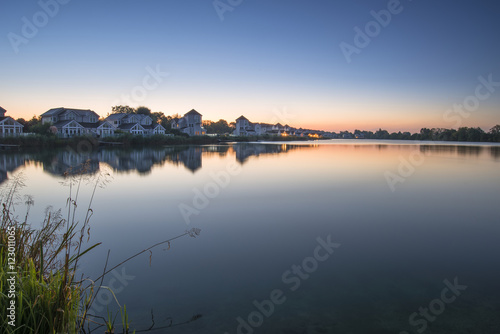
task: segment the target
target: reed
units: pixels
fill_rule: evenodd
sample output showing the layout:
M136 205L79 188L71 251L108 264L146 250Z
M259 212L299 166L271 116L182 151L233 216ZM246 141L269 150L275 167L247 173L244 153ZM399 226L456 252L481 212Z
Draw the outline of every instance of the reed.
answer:
M22 173L13 177L9 186L5 187L0 195L2 214L0 226L0 315L0 333L10 334L31 333L49 334L70 333L92 333L102 327L109 333L114 333L116 316L120 313L122 332L128 334L130 329L129 318L125 305L121 307L113 318L108 312L108 318L87 313L101 288L110 289L102 284L105 275L135 257L158 246L187 235L193 237L199 234L199 229L193 229L173 238L158 243L131 256L108 270L106 262L102 275L95 280L75 278L79 260L101 243L89 244L90 234L89 222L93 214L92 205L97 188L102 187L109 181L109 174L103 173L93 176L91 196L82 221L78 221L77 207L82 184L90 182L85 172L89 165L88 161L77 175L66 173L66 184L70 189L64 216L61 210L47 209L39 229L32 228L28 222L30 208L34 205L34 199L25 195L24 202L27 211L22 220L16 213L16 208L22 201L19 194L24 185ZM9 323L6 311L13 300L15 304L15 320ZM198 315L183 324L196 320L202 316ZM15 294L10 291L13 285Z

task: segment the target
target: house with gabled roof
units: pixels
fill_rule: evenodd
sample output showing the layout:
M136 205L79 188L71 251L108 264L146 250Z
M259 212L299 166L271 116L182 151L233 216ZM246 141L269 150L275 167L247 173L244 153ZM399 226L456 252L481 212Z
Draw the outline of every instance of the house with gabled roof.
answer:
M99 115L93 111L89 109L86 110L60 107L51 109L41 115L42 120L42 124L49 122L55 124L61 121L72 120L81 123L81 122L88 123L97 123L99 120Z
M99 137L114 136L114 128L108 121L99 121L99 115L90 109L86 110L60 107L51 109L41 115L42 120L42 124L51 123L55 128L56 135L66 138L75 136L86 135L91 135Z
M134 134L165 134L166 129L160 124L154 123L151 117L147 115L141 114L116 113L108 116L106 119L109 123L117 129ZM132 126L130 125L139 125L139 127Z
M0 107L0 137L11 136L17 136L22 134L23 132L24 126L9 116L5 116L6 111L4 108Z
M237 136L250 136L261 135L267 133L268 124L262 123L253 123L249 121L246 117L240 116L236 121L236 125L233 134Z
M143 135L147 133L147 130L142 126L138 123L124 123L119 126L118 129L124 132L126 132L137 135Z
M191 136L206 135L206 130L202 126L202 115L198 112L193 109L188 112L180 119L174 119L171 124L172 129L178 130Z
M142 126L148 131L148 133L153 135L158 134L162 134L164 135L166 131L165 127L158 123L154 124Z

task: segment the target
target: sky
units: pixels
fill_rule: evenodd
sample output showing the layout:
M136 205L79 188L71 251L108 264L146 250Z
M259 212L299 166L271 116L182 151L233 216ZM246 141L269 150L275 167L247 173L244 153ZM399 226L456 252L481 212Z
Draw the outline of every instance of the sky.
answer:
M225 119L230 122L243 115L253 122L280 123L298 127L335 131L361 129L417 132L423 127L457 128L461 126L481 127L486 131L500 122L500 5L499 1L421 0L301 0L39 0L0 0L0 105L14 118L29 118L56 107L90 109L105 117L114 105L145 106L168 115L183 114L194 108L207 120Z

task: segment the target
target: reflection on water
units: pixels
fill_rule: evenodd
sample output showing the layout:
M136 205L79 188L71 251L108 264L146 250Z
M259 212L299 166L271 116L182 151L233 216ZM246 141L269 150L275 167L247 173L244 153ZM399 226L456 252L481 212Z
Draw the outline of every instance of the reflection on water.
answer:
M124 149L102 148L86 154L80 154L71 149L65 150L54 150L30 153L9 152L0 155L0 183L7 179L7 172L11 172L31 161L42 164L45 172L57 176L80 174L93 174L99 171L100 163L104 163L111 167L113 171L118 173L135 171L143 175L149 174L154 166L160 166L165 163L183 166L194 173L202 167L202 155L218 154L225 157L230 151L234 153L238 162L243 164L252 156L270 155L283 153L300 148L309 148L314 146L302 145L278 144L245 144L225 145L190 146L175 146L159 148Z
M415 333L422 328L409 323L409 316L434 302L445 286L444 279L466 285L467 289L433 321L428 321L426 333L500 333L500 292L497 287L500 276L498 205L500 146L448 145L406 142L363 141L326 141L310 143L255 143L134 149L100 149L83 156L64 150L30 153L8 153L0 155L2 179L19 169L26 173L27 194L32 194L40 207L33 207L31 217L39 217L45 206L65 203L67 189L59 186L64 175L75 173L87 161L86 174L109 169L114 171L113 182L97 193L93 206L92 241L104 243L81 262L82 269L89 278L99 277L110 248L110 263L115 264L138 251L192 227L202 228L200 238L175 241L170 249L157 249L152 258L137 258L122 267L130 279L116 297L126 305L136 329L150 328L152 308L159 327L171 317L177 322L202 313L202 318L191 324L168 330L171 334L238 333L238 316L245 320L257 310L254 301L268 300L275 289L283 290L286 298L252 333ZM332 242L342 244L329 259L315 264L313 258L319 237L325 240L330 234ZM387 170L404 178L393 193L384 176ZM402 160L410 161L415 152L422 152L423 164L402 168ZM189 228L183 220L181 205L194 211ZM236 163L240 166L238 174L229 174L227 169ZM308 267L308 273L297 271L296 266ZM114 304L101 303L103 312ZM110 277L103 285L112 285L115 277ZM295 292L289 288L298 282L300 286ZM425 318L419 314L414 320L421 323Z

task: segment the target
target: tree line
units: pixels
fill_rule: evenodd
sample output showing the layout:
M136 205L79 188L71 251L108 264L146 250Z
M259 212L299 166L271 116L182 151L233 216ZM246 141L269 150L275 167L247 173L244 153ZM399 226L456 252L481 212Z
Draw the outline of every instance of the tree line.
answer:
M478 127L460 127L457 131L456 129L436 128L422 128L419 133L401 132L396 132L390 133L386 130L379 129L376 132L355 130L353 136L361 137L367 139L408 140L435 141L452 141L475 142L500 142L500 125L496 125L487 132ZM340 134L349 133L350 132L345 131Z

